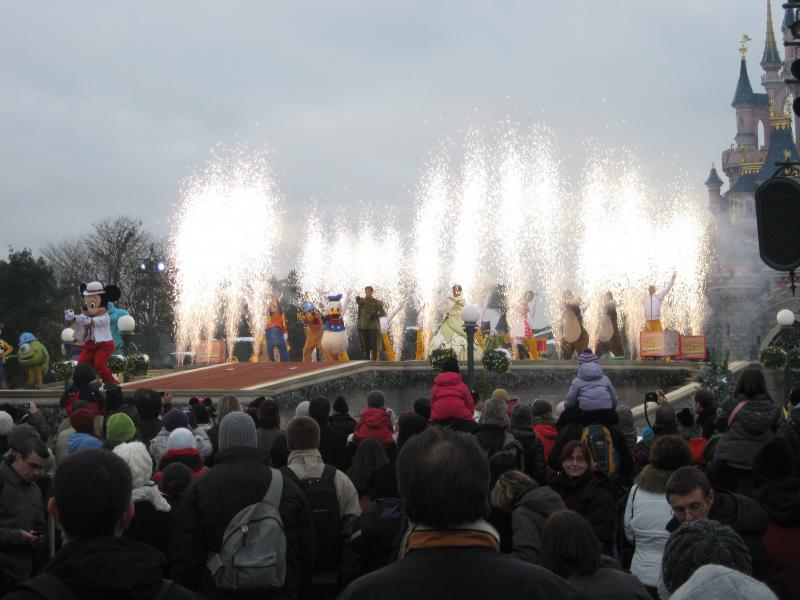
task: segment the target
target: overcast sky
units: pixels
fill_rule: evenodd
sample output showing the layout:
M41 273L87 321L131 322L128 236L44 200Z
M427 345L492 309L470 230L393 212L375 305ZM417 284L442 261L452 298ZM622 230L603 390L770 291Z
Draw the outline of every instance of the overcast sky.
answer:
M673 0L666 2L619 0L440 2L425 1L301 2L173 1L165 2L3 2L0 12L0 244L41 250L48 242L81 235L93 221L120 214L141 218L148 229L162 236L179 195L179 183L205 160L214 145L243 143L273 149L279 185L287 199L289 220L298 223L308 199L318 196L346 211L363 204L408 206L427 157L443 137L457 138L471 125L490 127L509 116L523 125L542 121L555 130L561 154L578 154L587 137L604 146L625 147L640 155L646 172L669 179L674 171L686 173L703 196L709 167L734 140L735 122L732 101L739 69L738 40L743 32L753 37L748 65L757 92L765 31L766 0ZM778 37L783 10L773 2Z

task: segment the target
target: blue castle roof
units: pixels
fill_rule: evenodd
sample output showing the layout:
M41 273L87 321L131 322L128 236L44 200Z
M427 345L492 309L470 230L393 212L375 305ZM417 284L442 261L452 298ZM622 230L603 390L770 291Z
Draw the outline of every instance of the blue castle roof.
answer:
M756 94L754 94L749 78L745 59L742 57L740 65L740 72L734 98L732 102L731 106L735 108L741 106L755 105L757 102Z

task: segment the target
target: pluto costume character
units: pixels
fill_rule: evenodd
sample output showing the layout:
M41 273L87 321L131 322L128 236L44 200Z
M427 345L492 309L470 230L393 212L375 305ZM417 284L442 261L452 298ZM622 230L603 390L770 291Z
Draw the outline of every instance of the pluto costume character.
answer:
M42 384L43 374L48 370L50 357L48 352L44 345L41 344L32 333L26 332L19 337L19 349L17 355L19 365L26 369L27 375L27 387L31 389L39 389Z
M571 290L566 290L563 295L563 309L561 329L562 338L561 340L562 350L561 355L562 359L568 360L572 358L575 351L579 354L588 347L589 337L583 323L581 309L580 305L581 301L580 297L574 297Z
M323 316L315 304L310 301L304 301L302 308L302 312L300 316L300 321L305 325L306 335L303 351L302 362L311 362L315 350L320 353L320 360L331 360L331 357L324 350L322 346L323 330Z
M104 286L101 282L95 281L86 284L81 284L80 291L83 297L82 313L75 316L75 338L83 342L83 349L78 360L79 364L90 364L106 385L118 383L107 366L107 361L113 353L115 346L111 329L111 320L108 311L108 303L118 300L121 294L120 289L113 285ZM66 314L67 321L70 315Z
M345 305L345 301L342 294L333 295L327 296L327 306L325 310L322 341L323 352L327 353L333 360L348 361L349 359L347 352L348 342L348 335L345 326L343 317Z

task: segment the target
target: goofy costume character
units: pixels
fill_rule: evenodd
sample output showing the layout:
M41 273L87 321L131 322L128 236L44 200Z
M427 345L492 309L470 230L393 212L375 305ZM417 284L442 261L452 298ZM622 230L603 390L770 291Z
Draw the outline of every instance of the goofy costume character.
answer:
M280 362L289 362L288 347L287 349L288 331L284 315L279 305L277 300L273 298L270 303L268 310L268 315L265 334L266 334L267 354L270 361L275 362L274 352L277 347L280 357Z

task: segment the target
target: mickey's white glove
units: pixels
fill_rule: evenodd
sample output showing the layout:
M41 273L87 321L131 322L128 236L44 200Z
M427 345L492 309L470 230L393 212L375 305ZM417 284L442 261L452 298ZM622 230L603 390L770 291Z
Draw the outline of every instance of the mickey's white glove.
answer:
M288 333L284 333L283 336L284 341L288 341Z
M72 322L75 318L74 310L70 309L65 309L64 314L64 320L68 322Z

